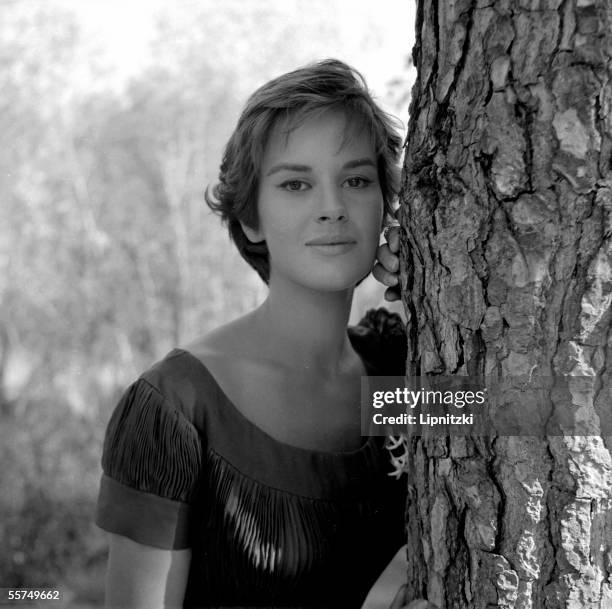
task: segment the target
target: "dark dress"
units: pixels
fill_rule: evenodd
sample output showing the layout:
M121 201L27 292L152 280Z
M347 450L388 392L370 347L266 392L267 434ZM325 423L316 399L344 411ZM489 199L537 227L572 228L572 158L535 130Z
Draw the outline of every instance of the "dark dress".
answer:
M201 361L186 351L176 348L129 387L114 411L106 432L102 462L103 470L96 522L100 527L146 545L168 549L192 548L192 557L184 607L360 607L370 587L404 541L405 482L387 475L393 470L381 437L369 437L356 451L336 453L302 449L274 439L241 414L230 401ZM370 311L358 326L347 329L351 342L364 361L368 375L404 374L405 341L400 317L381 309Z

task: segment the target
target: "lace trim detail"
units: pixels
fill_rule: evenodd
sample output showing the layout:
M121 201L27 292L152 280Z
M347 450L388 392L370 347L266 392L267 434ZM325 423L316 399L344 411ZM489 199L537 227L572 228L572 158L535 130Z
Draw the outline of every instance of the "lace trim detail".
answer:
M358 350L367 361L369 374L384 376L403 376L405 372L405 363L407 356L407 343L404 324L400 316L382 307L377 309L369 309L354 329L355 340L358 346Z

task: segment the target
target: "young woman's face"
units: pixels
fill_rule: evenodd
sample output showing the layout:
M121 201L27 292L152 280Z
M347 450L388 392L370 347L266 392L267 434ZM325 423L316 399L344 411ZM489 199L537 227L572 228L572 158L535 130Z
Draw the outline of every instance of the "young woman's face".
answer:
M376 152L368 135L353 128L342 112L329 111L320 116L306 121L287 136L279 126L273 130L263 155L258 196L259 230L243 227L251 241L266 240L270 262L270 284L281 278L318 290L341 290L351 288L371 270L379 240L383 215L383 199L378 177Z

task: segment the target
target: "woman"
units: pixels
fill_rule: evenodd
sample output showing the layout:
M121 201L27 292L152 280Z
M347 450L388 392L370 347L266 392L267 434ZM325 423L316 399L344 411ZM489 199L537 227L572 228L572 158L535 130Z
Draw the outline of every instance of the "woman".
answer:
M347 329L353 289L372 269L382 228L391 211L401 142L387 115L376 106L359 75L340 61L329 60L288 73L264 85L251 96L227 145L217 186L206 202L222 216L239 251L269 286L269 296L259 308L171 353L145 373L123 394L106 431L97 523L111 533L107 593L108 607L312 606L360 607L373 583L403 542L404 484L389 477L389 457L379 439L360 437L360 377L366 374L403 374L405 353L401 322L385 311L371 312L359 326ZM397 257L387 247L380 249L377 276L389 285L396 284Z

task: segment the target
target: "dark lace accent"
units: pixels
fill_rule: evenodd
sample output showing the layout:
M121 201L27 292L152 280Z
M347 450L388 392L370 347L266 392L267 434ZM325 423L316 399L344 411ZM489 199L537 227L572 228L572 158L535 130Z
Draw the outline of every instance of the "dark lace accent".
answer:
M398 314L390 312L385 307L381 307L377 309L369 309L366 313L364 317L360 320L358 325L374 330L377 334L383 338L396 337L405 337L405 332L404 323Z
M404 322L398 314L389 312L385 307L368 310L365 315L353 329L353 343L369 365L371 374L383 376L403 376L405 372L405 364L407 356L407 345Z
M202 457L201 443L197 430L180 411L170 405L158 391L143 379L139 379L126 390L113 413L107 428L102 459L102 468L108 476L129 487L177 501L190 502L201 471Z

